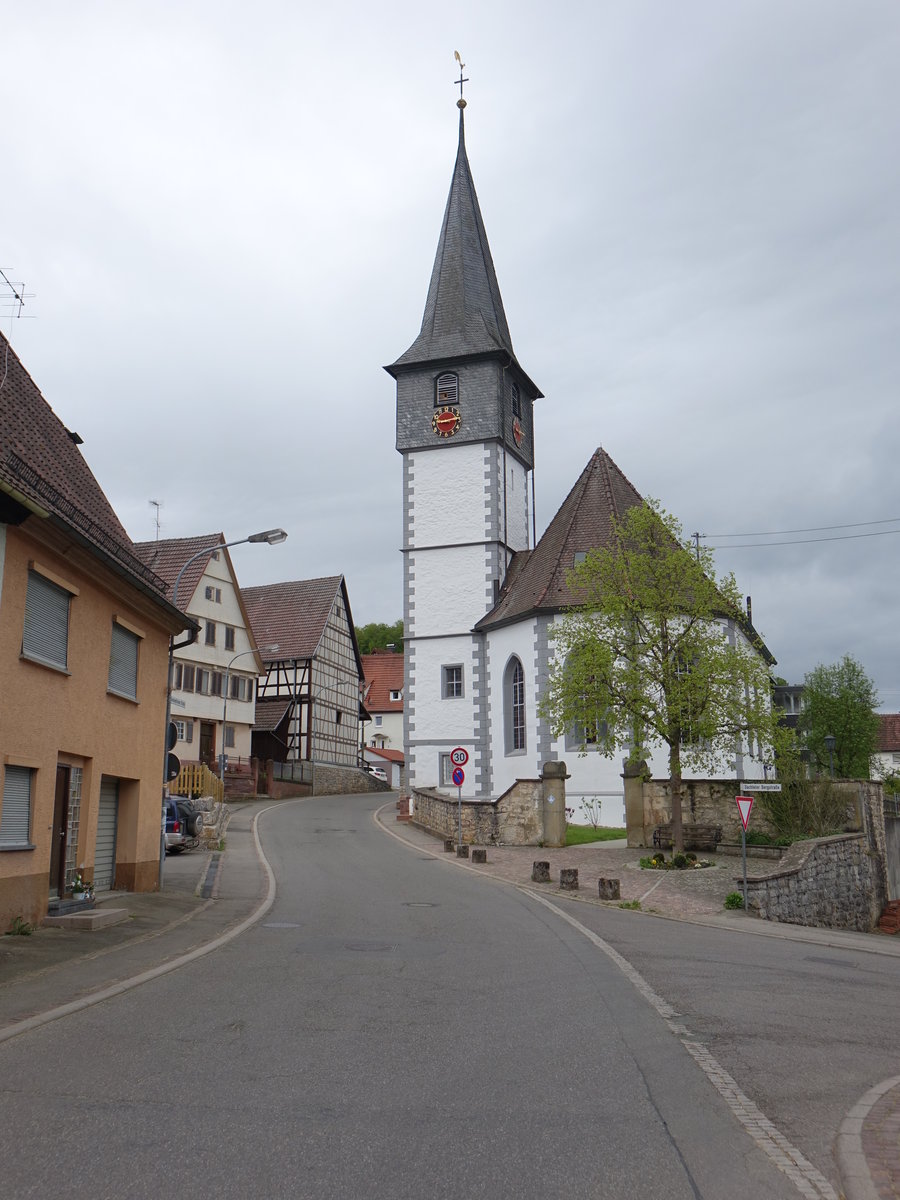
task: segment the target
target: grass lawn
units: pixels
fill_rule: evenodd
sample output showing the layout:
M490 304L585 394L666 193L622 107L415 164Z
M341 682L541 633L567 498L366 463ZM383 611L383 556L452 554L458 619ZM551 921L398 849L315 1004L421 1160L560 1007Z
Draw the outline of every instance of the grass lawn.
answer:
M566 831L566 847L585 844L600 841L619 840L627 837L625 828L605 827L596 828L589 826L568 824Z

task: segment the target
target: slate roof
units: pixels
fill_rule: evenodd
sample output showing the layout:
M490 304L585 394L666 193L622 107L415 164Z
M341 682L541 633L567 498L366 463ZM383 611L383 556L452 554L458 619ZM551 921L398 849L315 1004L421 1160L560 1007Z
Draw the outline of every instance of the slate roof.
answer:
M278 644L278 652L260 653L264 662L311 659L316 653L336 597L342 594L352 632L352 617L344 577L338 576L278 583L242 589L242 595L257 645L261 646ZM354 632L352 637L359 675L363 673Z
M878 714L879 724L877 747L878 752L900 752L900 714Z
M173 619L177 616L166 598L164 581L145 565L77 446L75 438L55 414L1 331L0 334L0 491L40 519L50 520L104 559L109 566L169 610Z
M433 361L476 355L501 353L515 364L537 396L541 394L516 361L500 291L465 147L463 113L460 109L458 151L435 258L420 333L412 345L387 370L393 374L402 368Z
M209 563L212 552L226 541L223 533L212 533L207 535L135 543L135 550L142 561L164 580L170 595L180 571L190 557L208 547L210 551L188 566L179 584L177 601L179 607L185 612Z
M535 612L554 613L579 603L581 598L568 586L567 577L574 565L575 554L608 544L612 535L614 521L621 521L629 509L643 503L642 497L605 451L598 448L533 550L518 552L512 560L497 604L475 625L480 631L505 624Z
M366 685L365 690L365 703L368 710L375 713L403 712L402 690L404 685L404 655L391 652L363 654L361 658ZM390 691L397 691L401 693L400 700L391 700Z

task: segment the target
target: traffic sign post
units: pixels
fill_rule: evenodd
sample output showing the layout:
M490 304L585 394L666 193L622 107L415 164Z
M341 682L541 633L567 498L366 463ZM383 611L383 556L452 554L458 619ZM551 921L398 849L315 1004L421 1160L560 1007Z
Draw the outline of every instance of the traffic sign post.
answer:
M746 833L753 802L753 796L737 795L735 800L738 807L742 830L742 854L743 876L743 906L746 913L748 904L747 891Z
M452 781L457 786L458 792L458 850L462 845L461 818L461 787L465 779L465 772L461 766L455 766L452 772Z

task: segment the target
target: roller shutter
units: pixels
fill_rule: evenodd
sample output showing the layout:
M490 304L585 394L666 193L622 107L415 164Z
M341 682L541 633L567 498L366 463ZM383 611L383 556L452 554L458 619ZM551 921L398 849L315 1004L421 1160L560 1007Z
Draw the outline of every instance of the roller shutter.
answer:
M101 782L94 869L94 885L96 891L110 890L114 885L116 841L118 810L118 783L116 779L104 777Z

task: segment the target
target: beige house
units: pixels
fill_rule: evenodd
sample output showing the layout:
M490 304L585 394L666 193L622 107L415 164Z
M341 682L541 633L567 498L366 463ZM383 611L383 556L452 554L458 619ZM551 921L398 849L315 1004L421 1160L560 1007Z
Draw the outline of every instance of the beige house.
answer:
M102 889L152 890L158 887L168 640L190 623L166 598L163 581L142 563L78 448L82 440L58 419L0 333L0 378L0 728L0 931L17 918L40 923L52 902L66 895L77 872Z
M182 763L201 762L218 774L223 751L228 763L247 762L251 754L251 734L255 717L256 682L263 669L223 533L214 533L195 537L138 543L135 548L142 561L168 584L170 595L183 568L177 599L179 606L200 626L197 641L175 650L170 714L179 734L173 751Z

